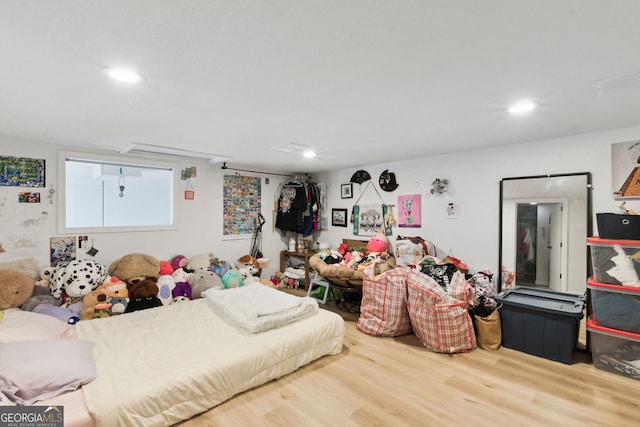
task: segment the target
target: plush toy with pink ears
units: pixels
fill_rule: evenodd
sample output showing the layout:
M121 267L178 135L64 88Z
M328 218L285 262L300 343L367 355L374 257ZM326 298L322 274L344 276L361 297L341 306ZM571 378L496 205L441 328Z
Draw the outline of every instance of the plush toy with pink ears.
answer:
M367 244L367 250L370 252L376 252L380 253L387 249L387 239L385 235L381 233L377 233L377 234L373 236Z

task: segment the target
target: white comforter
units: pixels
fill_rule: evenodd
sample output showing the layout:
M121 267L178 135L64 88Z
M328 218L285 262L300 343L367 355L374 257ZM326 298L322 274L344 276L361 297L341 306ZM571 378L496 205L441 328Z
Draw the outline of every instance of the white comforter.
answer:
M206 291L204 295L209 305L215 313L230 323L253 333L257 333L280 327L318 313L318 302L311 298L291 295L259 283L253 283L242 287L221 290L213 288Z
M97 379L83 387L87 408L98 424L107 426L170 425L213 407L239 393L284 375L324 355L340 353L345 329L343 319L334 313L323 310L312 316L280 328L257 334L246 332L228 324L208 308L203 298L191 302L155 308L103 319L80 322L76 325L79 339L95 341L94 355L97 367Z

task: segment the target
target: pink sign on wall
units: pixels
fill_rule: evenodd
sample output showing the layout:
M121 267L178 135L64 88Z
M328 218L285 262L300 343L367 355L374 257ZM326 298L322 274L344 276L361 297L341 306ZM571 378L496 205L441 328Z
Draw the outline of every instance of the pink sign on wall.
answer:
M417 227L421 227L421 219L420 194L410 195L398 196L398 227L409 227L413 228Z

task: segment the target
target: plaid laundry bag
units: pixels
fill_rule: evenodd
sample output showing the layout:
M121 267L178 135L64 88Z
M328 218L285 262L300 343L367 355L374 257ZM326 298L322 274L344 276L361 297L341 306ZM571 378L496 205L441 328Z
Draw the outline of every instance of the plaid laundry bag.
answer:
M441 353L455 353L468 352L476 348L476 337L471 318L468 313L472 295L470 285L459 272L460 276L454 275L450 284L449 294L432 278L412 269L407 276L407 291L408 295L407 306L413 330L419 340L427 349Z
M411 332L411 325L407 308L407 292L406 281L410 268L399 266L378 275L374 275L374 266L372 265L363 270L362 300L360 308L360 316L356 324L357 328L364 333L375 336L400 336Z

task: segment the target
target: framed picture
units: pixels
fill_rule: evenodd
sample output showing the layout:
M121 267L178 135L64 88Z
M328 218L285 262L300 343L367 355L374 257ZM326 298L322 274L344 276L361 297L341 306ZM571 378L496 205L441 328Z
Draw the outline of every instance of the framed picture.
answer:
M335 226L347 227L347 209L332 209L332 225Z
M341 198L344 199L352 198L353 196L353 190L352 183L348 183L346 184L342 184L341 187Z

